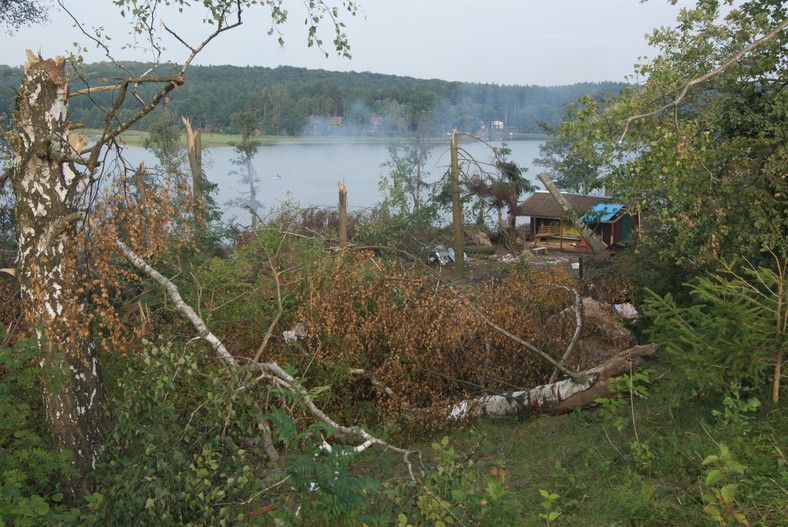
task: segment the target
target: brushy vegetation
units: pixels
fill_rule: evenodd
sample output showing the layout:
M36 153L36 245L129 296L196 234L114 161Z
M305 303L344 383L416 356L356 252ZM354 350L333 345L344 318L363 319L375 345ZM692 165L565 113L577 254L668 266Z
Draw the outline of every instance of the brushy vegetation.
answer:
M0 525L64 525L545 526L788 526L788 467L785 404L781 400L788 306L785 224L785 89L773 80L784 74L786 8L779 2L752 0L721 13L719 1L698 0L674 30L657 30L651 38L664 54L638 69L648 80L606 103L585 98L571 110L548 154L575 171L565 183L586 188L608 182L618 198L654 214L641 225L642 242L619 257L589 266L582 282L561 271L538 269L526 260L498 268L493 280L453 281L424 265L421 248L450 239L433 225L439 196L423 186L424 144L392 151L391 179L381 186L388 196L379 209L350 223L354 248L334 250L336 216L315 211L285 212L256 229L219 236L210 199L197 206L175 142L153 133L150 145L163 164L157 179L143 169L116 175L114 191L94 202L57 272L74 279L56 287L68 301L51 328L23 318L19 290L7 283L0 287L0 320L8 333L0 344ZM640 341L662 346L654 361L610 380L594 405L562 416L484 421L447 419L450 406L465 399L533 387L551 378L551 368L505 333L511 333L558 360L574 340L576 292L587 295L584 330L596 339L591 349L578 345L568 365L579 370L594 364L602 337L616 351L632 345L630 332L604 331L617 319L609 303L635 300L643 314L630 328ZM75 360L56 377L44 368L42 335L62 335L99 352L107 398L102 425L79 428L104 431L98 464L83 471L95 493L76 492L63 476L78 472L44 425L54 420L41 391L68 396L64 381L85 376ZM144 278L116 251L121 240L174 281L186 302L231 351L221 359L184 319L178 295L161 293L162 282ZM489 180L498 191L478 194L478 207L500 208L522 189L509 177ZM738 56L735 67L709 70L761 34L758 52ZM654 111L653 104L687 86L673 103ZM376 436L366 436L336 423L362 426ZM15 225L7 212L1 227L8 234ZM3 249L14 252L12 237L3 235ZM270 360L281 366L282 376L271 375ZM86 413L80 404L58 407Z
M695 370L682 354L668 352L685 340L664 300L655 301L648 309L654 336L666 350L646 371L635 371L611 383L614 393L597 401L598 407L563 416L447 425L445 407L459 398L543 382L551 371L478 321L478 310L559 356L574 328L559 316L573 300L559 285L581 286L562 273L519 267L497 282L442 287L422 265L363 252L328 255L319 240L284 236L279 228L256 232L230 257L190 263L194 270L179 282L188 299L239 356L254 357L270 322L280 313L276 331L304 323L306 338L287 344L279 338L264 350L266 360L277 360L300 378L315 401L344 422L362 423L424 453L412 466L415 483L397 455L369 450L360 455L337 445L330 454L320 447L335 431L310 419L293 394L257 380L232 374L162 304L145 319L147 341L106 363L112 411L95 493L77 508L63 504L54 477L69 466L64 459L48 450L40 418L35 349L21 342L2 354L2 517L6 523L24 525L186 525L518 525L777 525L786 521L784 506L788 475L782 438L787 434L784 407L770 403L769 354L747 355L761 366L727 370L722 381L703 372L702 361ZM741 284L734 281L690 285L694 292L708 286L728 300ZM691 332L698 341L715 342L725 317ZM755 322L738 327L754 342L763 327ZM266 433L283 457L274 460L267 451ZM121 287L144 291L148 287L134 279Z

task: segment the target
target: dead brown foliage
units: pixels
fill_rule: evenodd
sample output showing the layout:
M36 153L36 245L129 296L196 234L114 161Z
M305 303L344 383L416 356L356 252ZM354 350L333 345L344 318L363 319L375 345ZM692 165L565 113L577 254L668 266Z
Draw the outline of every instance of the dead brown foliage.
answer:
M307 329L306 349L319 368L363 369L369 382L349 381L342 389L372 405L383 419L414 418L419 425L441 426L449 402L456 402L458 398L487 393L499 393L535 386L544 381L550 372L541 360L504 335L485 324L480 313L506 330L560 358L571 338L575 326L563 322L558 315L573 303L572 294L557 286L572 286L572 280L560 270L534 270L495 281L465 287L440 285L428 274L402 270L396 262L381 261L370 254L345 253L306 273L298 314Z
M133 300L139 292L140 277L126 267L117 250L116 240L122 239L138 253L155 264L161 256L185 245L193 245L191 226L196 212L191 197L191 191L186 182L174 180L144 181L144 167L117 174L107 189L94 203L88 216L78 229L67 248L63 264L63 273L71 278L72 285L64 294L65 314L54 323L63 325L55 330L66 339L86 342L98 337L105 349L124 354L138 342L140 336L151 337L140 333L140 326L145 326L144 307ZM141 325L133 329L124 322L133 319Z

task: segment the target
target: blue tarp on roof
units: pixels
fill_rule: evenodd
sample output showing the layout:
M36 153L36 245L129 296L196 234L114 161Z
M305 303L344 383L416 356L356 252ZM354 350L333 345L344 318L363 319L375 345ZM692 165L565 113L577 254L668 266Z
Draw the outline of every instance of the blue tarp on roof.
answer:
M617 215L619 211L624 208L623 204L600 203L594 206L585 213L581 218L584 223L593 224L607 222Z

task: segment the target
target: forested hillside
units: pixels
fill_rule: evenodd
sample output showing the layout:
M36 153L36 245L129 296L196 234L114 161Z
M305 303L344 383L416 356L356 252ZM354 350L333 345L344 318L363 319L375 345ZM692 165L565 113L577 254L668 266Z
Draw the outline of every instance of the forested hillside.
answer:
M164 104L176 114L189 116L197 126L217 132L235 132L230 116L239 112L256 111L263 128L260 133L276 135L397 135L428 121L429 133L438 134L455 128L476 133L488 129L493 121L500 121L506 133L543 133L540 123L556 125L565 114L564 106L586 94L595 97L620 90L622 83L584 83L567 86L507 86L453 82L368 73L336 72L289 67L276 68L220 66L195 66L190 70L188 82ZM103 114L96 110L96 103L106 109L112 93L106 92L73 99L70 108L73 121L91 128L103 126ZM118 76L118 69L109 63L85 65L83 73L72 71L72 90L103 84ZM0 65L0 114L10 115L15 92L21 79L21 69ZM123 63L131 74L137 75L149 69L150 65L141 63ZM124 111L129 114L136 108L130 99ZM149 89L141 87L140 92L149 98ZM142 130L152 121L143 121L138 125ZM170 74L170 68L164 66L160 74Z

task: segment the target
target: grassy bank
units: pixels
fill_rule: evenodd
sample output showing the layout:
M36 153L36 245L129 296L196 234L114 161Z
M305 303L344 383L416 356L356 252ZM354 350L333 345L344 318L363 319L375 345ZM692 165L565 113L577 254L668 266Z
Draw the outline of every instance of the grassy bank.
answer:
M788 525L786 511L788 480L785 446L787 434L785 407L765 404L755 412L744 412L734 403L723 404L696 394L690 387L677 385L668 364L652 363L647 397L635 398L630 405L628 396L616 416L602 408L588 409L567 415L479 422L448 432L448 445L463 453L456 463L471 456L479 480L501 481L508 492L496 505L495 520L482 521L480 525L565 526L621 526ZM419 444L431 460L426 465L435 467L441 458L445 460L445 447L436 444L441 434ZM448 493L470 500L491 501L485 491L455 483ZM385 474L405 471L393 458ZM444 461L434 473L457 471ZM721 511L730 522L711 519L713 510ZM556 495L548 507L541 491ZM728 447L731 459L725 461L720 449ZM406 514L411 522L420 513L416 509ZM736 474L734 462L747 468ZM561 514L547 522L550 511ZM709 474L718 470L719 480ZM378 459L369 464L380 466Z
M393 137L347 136L286 136L258 135L253 138L262 145L291 144L381 144L387 145L398 139ZM240 142L241 138L239 134L210 133L202 132L202 147L223 147L232 146ZM121 134L121 143L131 146L142 146L148 135L145 131L130 130ZM517 134L507 140L545 140L546 136L539 134ZM89 137L97 136L102 131L95 129L85 129L78 132ZM448 137L434 137L429 139L430 143L439 144L448 143ZM181 145L185 147L185 136L181 137Z

